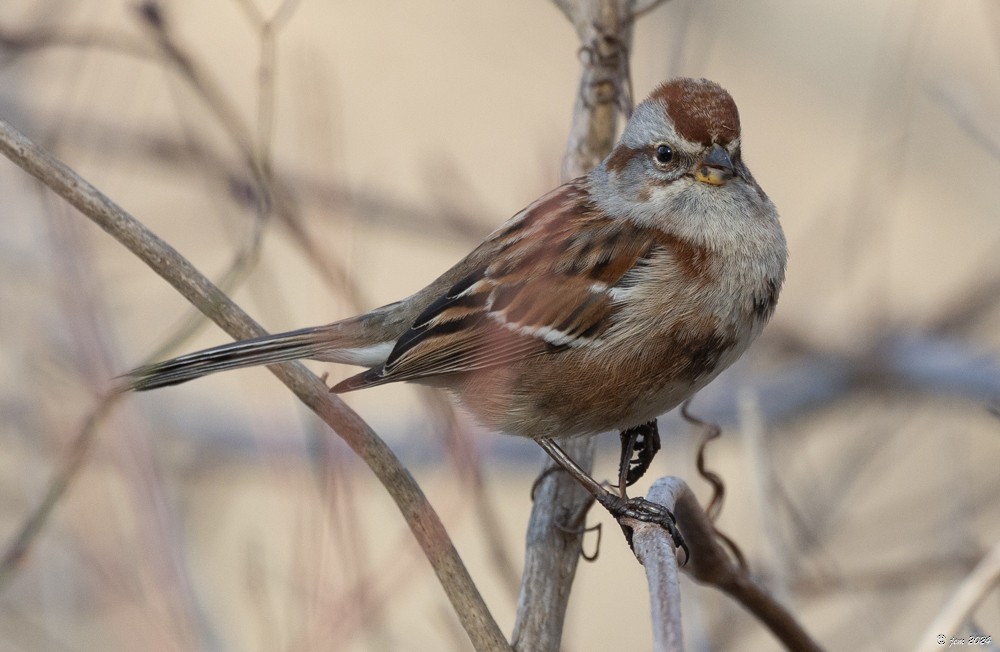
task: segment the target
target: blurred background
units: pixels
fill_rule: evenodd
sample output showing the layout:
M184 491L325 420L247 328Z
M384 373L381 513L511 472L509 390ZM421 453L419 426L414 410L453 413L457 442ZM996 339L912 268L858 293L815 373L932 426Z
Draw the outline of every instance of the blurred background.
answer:
M991 0L669 1L640 18L631 54L636 99L671 75L705 76L724 84L741 108L745 159L781 212L791 251L787 282L773 323L744 360L695 398L693 412L724 427L707 458L728 486L720 527L743 547L755 571L829 650L901 650L928 643L924 628L1000 535L1000 4ZM272 332L327 322L401 298L429 282L514 212L556 185L580 70L577 35L549 2L186 0L5 0L0 5L0 115L52 151L180 251ZM139 364L227 341L163 281L105 234L8 161L0 159L0 546L0 650L426 650L471 649L433 574L384 490L344 446L332 452L335 473L316 473L312 444L321 425L265 369L238 371L126 399L100 415L101 397L113 377ZM434 392L389 385L345 398L395 449L431 498L504 632L512 629L532 482L543 460L534 443L485 433ZM564 636L566 650L646 649L651 645L645 575L609 521L597 560L580 565ZM716 591L685 582L682 607L690 650L771 650L779 644L752 618ZM679 474L704 498L710 493L692 465L699 430L672 415L660 420L666 444L646 479ZM995 589L963 631L1000 637L1000 600ZM600 439L597 476L615 474L617 436ZM72 481L38 531L31 516L65 477ZM353 369L309 363L336 382ZM273 211L261 208L260 178L272 187Z

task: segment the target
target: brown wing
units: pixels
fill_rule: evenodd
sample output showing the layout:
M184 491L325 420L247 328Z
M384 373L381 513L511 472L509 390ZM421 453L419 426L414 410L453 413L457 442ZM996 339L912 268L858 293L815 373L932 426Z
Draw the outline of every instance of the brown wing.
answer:
M550 193L511 219L459 265L465 265L473 258L481 264L430 304L399 339L385 364L343 381L332 390L340 392L391 382L470 371L568 348L592 345L614 324L621 306L611 290L626 281L626 273L642 265L658 245L656 233L628 222L604 217L589 202L584 179L579 179Z

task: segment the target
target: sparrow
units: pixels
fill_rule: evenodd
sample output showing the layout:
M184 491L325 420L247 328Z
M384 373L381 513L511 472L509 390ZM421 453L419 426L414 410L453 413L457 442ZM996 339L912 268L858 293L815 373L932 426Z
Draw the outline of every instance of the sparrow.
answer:
M145 390L176 384L219 371L304 358L360 366L366 369L332 386L331 392L343 393L403 380L446 389L487 429L539 440L592 435L611 430L648 433L648 425L705 386L746 351L773 313L785 275L787 247L776 209L744 163L738 109L730 94L714 81L679 77L661 84L633 111L615 148L596 169L545 194L504 223L463 259L414 295L363 314L325 325L235 342L135 369L125 376L128 389Z

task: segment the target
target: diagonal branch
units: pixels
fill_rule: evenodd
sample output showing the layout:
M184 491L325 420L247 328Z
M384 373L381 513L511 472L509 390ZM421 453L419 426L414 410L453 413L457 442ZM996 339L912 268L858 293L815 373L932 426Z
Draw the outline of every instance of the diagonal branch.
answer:
M411 476L385 444L358 415L336 397L330 394L322 381L297 362L271 366L271 371L350 446L374 472L393 499L430 562L476 650L508 650L509 646L492 617L436 514ZM106 231L159 274L193 304L235 338L246 338L263 335L265 331L175 250L67 166L36 145L4 120L0 118L0 152L27 172L38 179Z
M986 598L989 594L1000 586L1000 543L996 543L992 548L960 584L925 630L916 647L917 652L939 649L943 646L942 640L949 640L960 632L962 628L973 616L976 609Z

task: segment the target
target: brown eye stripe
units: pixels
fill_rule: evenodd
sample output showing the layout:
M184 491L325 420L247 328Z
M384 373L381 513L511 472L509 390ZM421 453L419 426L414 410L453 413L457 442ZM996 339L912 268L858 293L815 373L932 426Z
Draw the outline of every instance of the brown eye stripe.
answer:
M642 154L641 150L628 147L620 144L612 152L606 162L606 167L608 171L617 174L623 173L633 159Z

